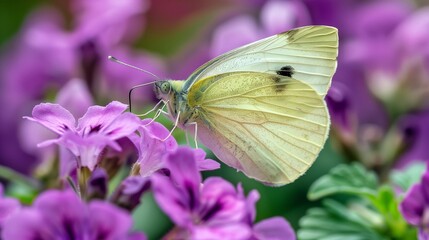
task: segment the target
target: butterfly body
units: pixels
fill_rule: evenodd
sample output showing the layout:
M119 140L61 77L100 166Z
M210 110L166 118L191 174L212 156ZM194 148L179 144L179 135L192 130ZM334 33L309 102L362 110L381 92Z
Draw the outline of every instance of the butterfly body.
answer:
M293 181L305 172L312 164L317 157L327 138L330 123L329 116L324 99L335 71L338 45L338 36L335 28L320 26L311 26L296 29L252 43L232 51L210 61L198 69L185 81L160 81L155 84L155 91L158 97L167 101L170 116L181 128L186 129L192 124L196 124L198 129L198 138L221 160L227 164L242 171L248 176L270 185L283 185Z

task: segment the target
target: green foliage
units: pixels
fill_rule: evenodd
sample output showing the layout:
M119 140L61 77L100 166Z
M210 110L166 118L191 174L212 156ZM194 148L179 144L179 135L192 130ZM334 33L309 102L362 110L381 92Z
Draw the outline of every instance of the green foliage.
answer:
M333 194L344 193L359 195L363 195L372 196L376 195L377 184L378 182L377 178L375 174L366 170L363 166L358 164L354 164L350 165L342 164L333 169L326 175L317 180L309 189L308 198L311 200L316 200Z
M416 230L405 222L400 212L398 206L401 200L396 196L392 185L387 185L379 186L375 173L365 170L363 166L356 164L347 165L343 164L333 169L326 175L317 180L310 188L308 195L310 199L314 200L329 196L341 194L346 194L351 197L339 202L328 198L323 200L322 208L311 208L299 223L301 228L298 232L298 238L303 240L322 239L351 239L355 240L366 239L416 239ZM403 179L410 179L404 175L396 178L409 182Z
M391 180L394 184L398 186L404 191L408 190L411 186L419 181L426 168L426 164L422 162L415 162L403 170L396 170L392 172L391 176Z
M386 239L374 230L370 222L368 221L362 216L352 211L341 203L328 199L323 202L323 208L313 208L309 210L306 216L301 219L300 224L301 228L298 232L298 239L307 240L323 240L350 239L354 240L381 239Z

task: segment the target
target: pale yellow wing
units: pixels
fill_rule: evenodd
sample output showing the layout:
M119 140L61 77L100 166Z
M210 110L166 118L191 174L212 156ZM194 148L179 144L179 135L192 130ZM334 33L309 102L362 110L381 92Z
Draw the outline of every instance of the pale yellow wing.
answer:
M328 112L323 98L311 87L305 83L292 78L269 74L263 74L248 72L238 72L219 75L201 80L194 84L190 90L188 97L189 106L198 108L196 121L198 125L198 136L203 143L212 150L217 157L225 163L242 171L248 176L271 185L283 185L291 182L307 171L314 161L323 147L327 137L330 122Z
M324 96L329 88L332 77L335 72L337 64L338 46L338 32L336 28L325 26L308 26L295 29L263 39L228 52L208 62L196 70L187 80L184 86L184 90L188 91L194 83L205 78L228 72L247 71L276 74L281 68L287 66L293 68L293 72L292 77L303 81L312 87L320 95Z

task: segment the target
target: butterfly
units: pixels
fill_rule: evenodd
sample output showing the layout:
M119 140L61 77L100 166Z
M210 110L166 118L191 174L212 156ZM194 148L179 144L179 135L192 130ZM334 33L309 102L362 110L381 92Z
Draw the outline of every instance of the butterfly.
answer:
M292 182L307 171L317 157L323 147L329 133L330 119L324 98L331 84L331 80L336 70L338 50L338 32L336 28L327 26L306 26L288 31L251 43L228 52L207 62L191 74L186 81L170 80L157 81L154 86L156 95L167 103L168 113L178 126L191 131L222 161L228 165L241 171L248 176L269 185L279 186Z

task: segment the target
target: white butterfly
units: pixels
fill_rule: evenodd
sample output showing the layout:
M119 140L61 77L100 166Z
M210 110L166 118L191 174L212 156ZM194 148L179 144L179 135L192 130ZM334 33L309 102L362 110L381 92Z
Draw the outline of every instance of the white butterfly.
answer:
M159 81L155 83L155 91L159 97L166 101L171 118L176 120L176 124L183 128L192 130L194 124L198 138L221 160L230 166L240 170L250 177L271 185L283 185L291 182L307 171L319 154L328 136L330 121L324 98L331 84L331 80L336 69L338 50L338 33L336 28L325 26L308 26L295 29L254 42L226 53L208 62L199 68L185 81Z

